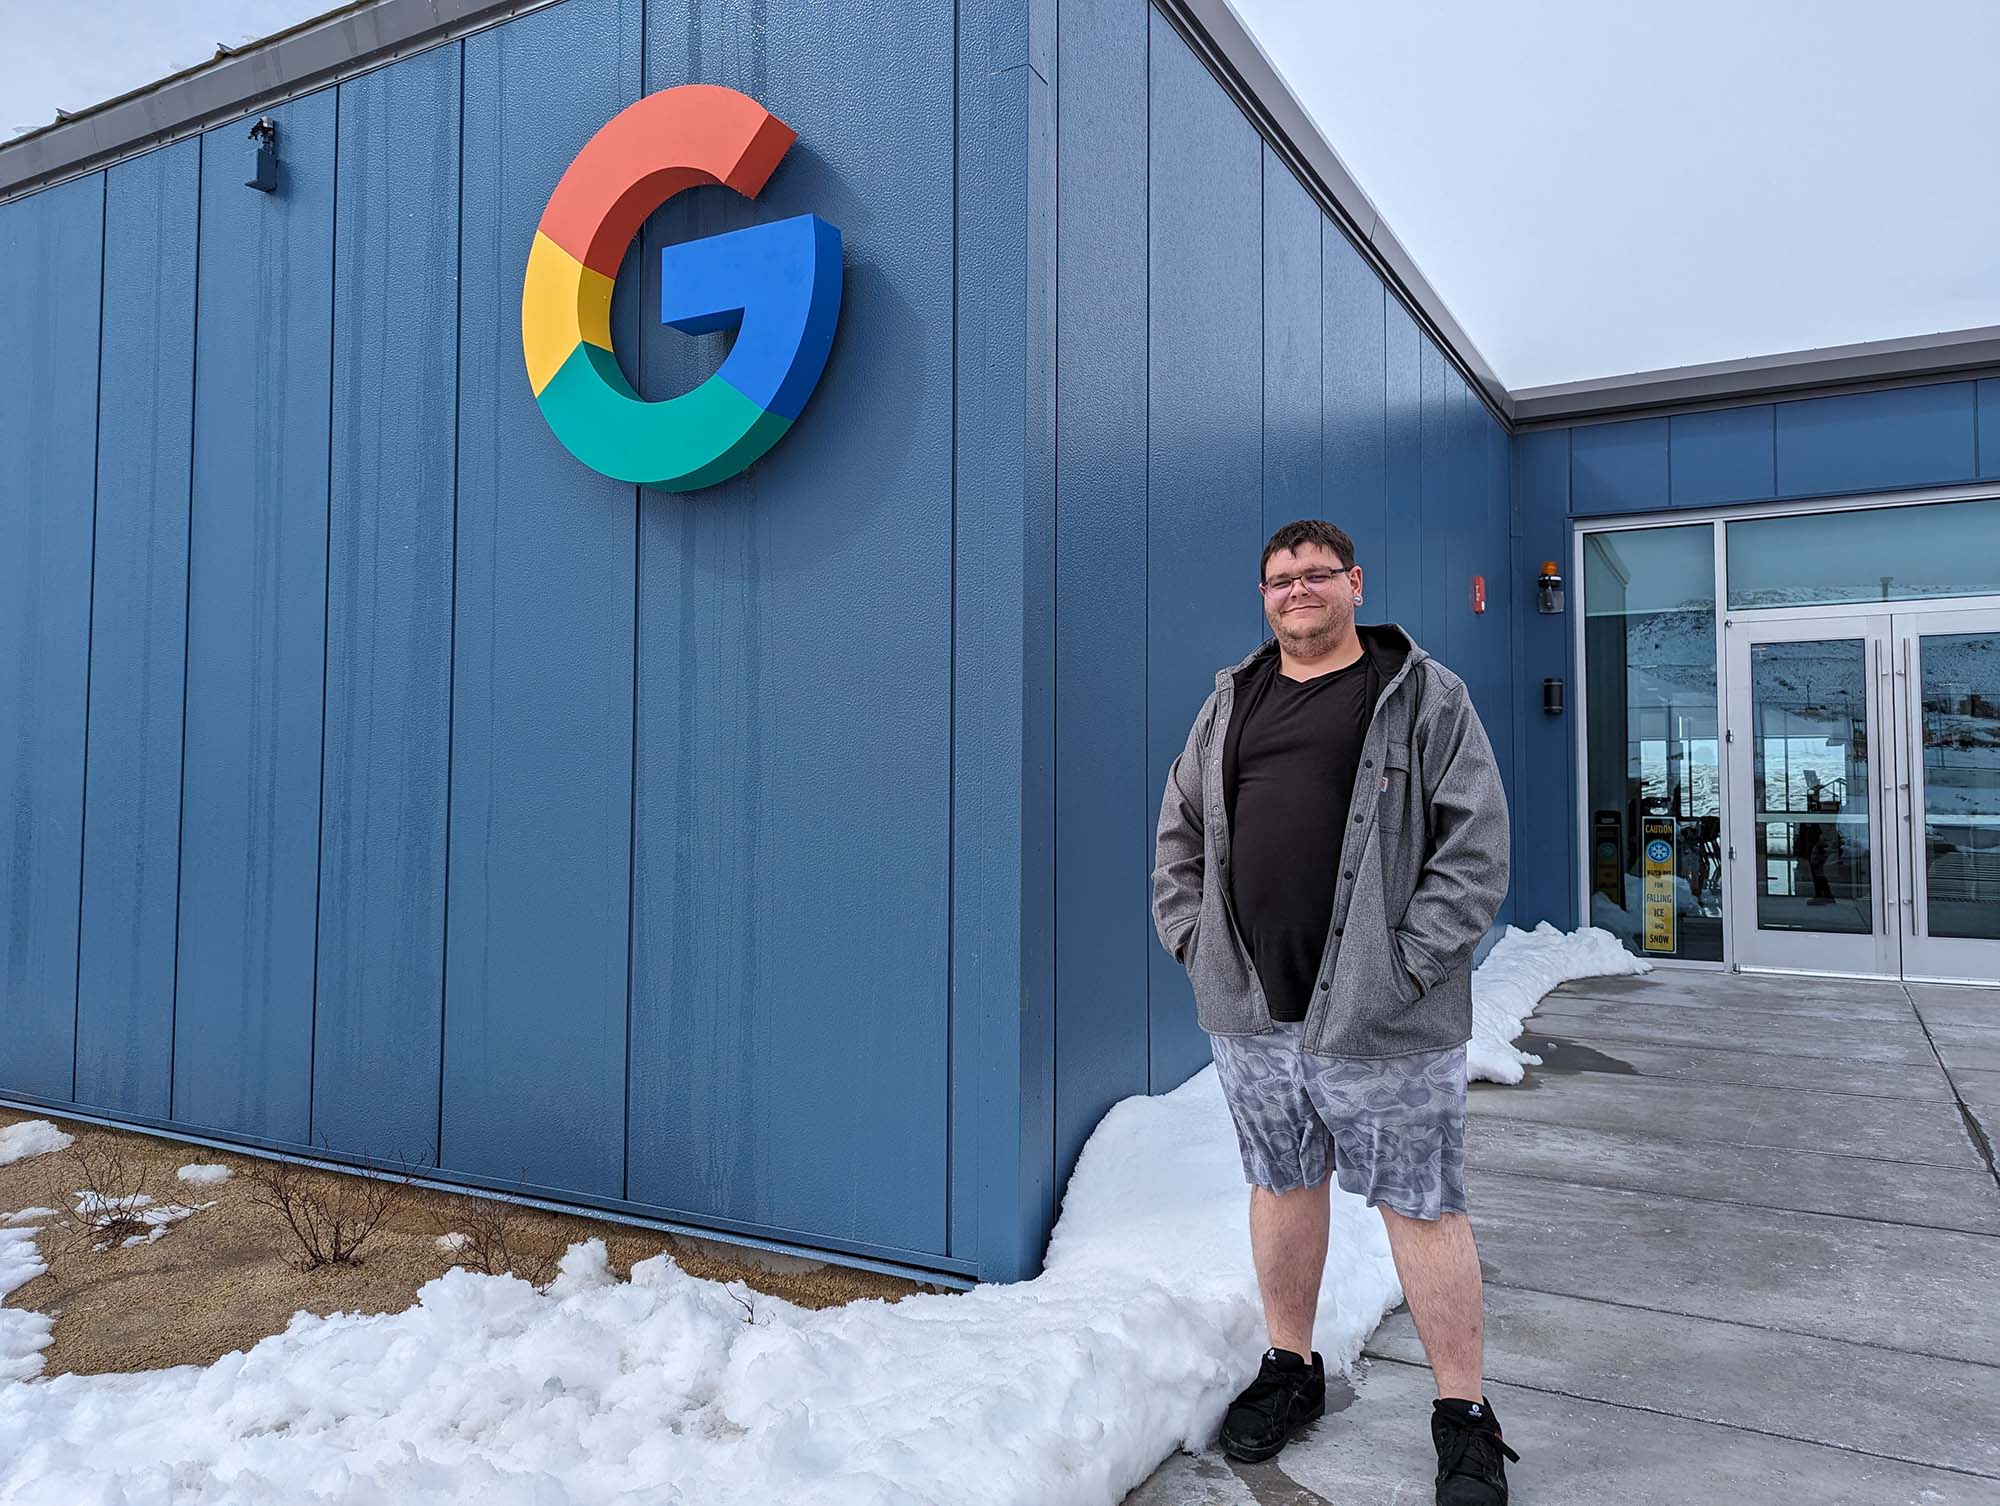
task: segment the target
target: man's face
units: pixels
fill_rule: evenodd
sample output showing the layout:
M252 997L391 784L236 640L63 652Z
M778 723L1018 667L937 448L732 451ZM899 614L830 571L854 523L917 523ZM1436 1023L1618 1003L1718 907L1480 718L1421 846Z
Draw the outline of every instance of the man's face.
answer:
M1356 599L1362 588L1360 567L1344 570L1336 553L1311 541L1293 550L1279 550L1272 555L1264 567L1263 607L1267 622L1283 646L1302 657L1314 657L1340 640L1352 627ZM1316 583L1307 578L1315 572L1332 572L1329 579ZM1281 589L1268 589L1275 582Z

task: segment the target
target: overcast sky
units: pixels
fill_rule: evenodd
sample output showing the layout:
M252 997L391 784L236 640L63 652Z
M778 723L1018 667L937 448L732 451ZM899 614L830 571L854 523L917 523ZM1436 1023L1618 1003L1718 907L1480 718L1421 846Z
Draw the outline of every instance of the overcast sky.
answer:
M1596 0L1402 0L1231 0L1347 166L1508 388L1958 328L2000 324L2000 9L1992 0L1680 0L1665 5Z
M1510 0L1231 0L1349 168L1509 388L2000 322L2000 5L1991 0ZM0 0L0 138L132 88L329 8L329 0ZM847 3L941 3L937 0L851 0Z

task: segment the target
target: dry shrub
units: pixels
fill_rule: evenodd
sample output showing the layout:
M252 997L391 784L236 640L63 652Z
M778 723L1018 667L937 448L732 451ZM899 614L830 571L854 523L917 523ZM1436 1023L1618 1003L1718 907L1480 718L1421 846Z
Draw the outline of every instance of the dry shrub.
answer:
M383 1177L325 1171L288 1161L259 1159L245 1175L251 1201L275 1213L289 1230L299 1254L287 1262L301 1273L329 1266L360 1266L362 1248L408 1195L415 1170L406 1162L399 1176Z
M60 1221L42 1233L45 1252L66 1254L82 1249L117 1249L130 1237L147 1235L152 1226L139 1215L143 1208L157 1205L153 1189L159 1182L161 1168L124 1141L112 1141L94 1148L79 1139L52 1159L44 1175L43 1202L56 1210ZM79 1203L78 1193L93 1193L96 1200Z
M426 1208L438 1238L452 1233L463 1237L453 1255L453 1263L489 1275L513 1274L538 1289L545 1288L556 1276L568 1243L561 1229L521 1204L496 1198L462 1196L431 1199Z

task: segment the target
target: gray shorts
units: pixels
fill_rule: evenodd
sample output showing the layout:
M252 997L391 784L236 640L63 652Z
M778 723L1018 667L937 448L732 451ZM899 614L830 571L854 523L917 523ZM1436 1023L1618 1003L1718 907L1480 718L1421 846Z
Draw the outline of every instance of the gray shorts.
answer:
M1465 1046L1384 1060L1323 1057L1300 1049L1302 1023L1291 1021L1266 1034L1209 1037L1218 1075L1235 1125L1247 1181L1278 1194L1322 1182L1331 1158L1340 1188L1409 1217L1428 1220L1466 1211L1464 1178Z

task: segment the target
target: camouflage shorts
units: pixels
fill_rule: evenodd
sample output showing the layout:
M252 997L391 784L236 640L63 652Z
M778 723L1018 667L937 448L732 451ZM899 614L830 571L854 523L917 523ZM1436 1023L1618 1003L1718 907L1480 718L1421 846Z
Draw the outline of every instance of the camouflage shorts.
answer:
M1218 1075L1235 1125L1247 1181L1279 1194L1323 1181L1331 1160L1340 1188L1409 1217L1428 1220L1466 1211L1464 1177L1465 1047L1387 1059L1347 1059L1315 1055L1300 1050L1301 1023L1280 1023L1268 1034L1209 1037Z

